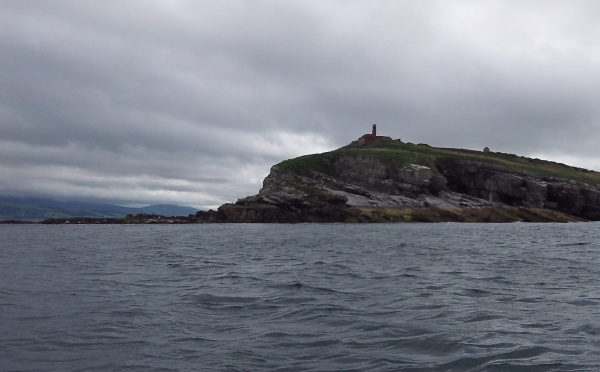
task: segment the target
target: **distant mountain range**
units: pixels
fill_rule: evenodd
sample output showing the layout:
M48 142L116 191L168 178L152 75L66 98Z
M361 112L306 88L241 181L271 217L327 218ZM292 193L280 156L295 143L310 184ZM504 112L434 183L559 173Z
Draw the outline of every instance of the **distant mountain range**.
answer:
M102 218L103 217L120 218L130 214L155 214L165 216L186 216L190 214L195 214L198 210L191 207L166 204L160 204L137 208L125 207L111 204L67 201L58 201L50 199L27 197L28 198L8 197L0 197L0 220L29 220L33 221L51 218L90 217Z

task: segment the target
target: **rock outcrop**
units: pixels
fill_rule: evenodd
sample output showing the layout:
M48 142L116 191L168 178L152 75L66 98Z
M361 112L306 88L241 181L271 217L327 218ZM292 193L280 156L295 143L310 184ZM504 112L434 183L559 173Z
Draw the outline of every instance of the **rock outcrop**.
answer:
M600 220L600 189L575 181L556 178L537 178L520 171L499 165L469 160L456 160L442 163L439 167L441 172L445 177L451 190L458 193L469 195L492 202L510 206L534 209L545 209L557 211L585 219L592 220Z
M198 212L198 218L208 222L344 222L427 221L492 222L531 221L569 221L600 220L600 189L588 183L566 178L533 176L530 172L503 164L496 158L485 159L480 153L470 151L456 155L461 150L436 149L422 145L393 144L378 148L376 143L368 148L345 148L329 153L293 159L273 166L259 193L222 206L216 212Z

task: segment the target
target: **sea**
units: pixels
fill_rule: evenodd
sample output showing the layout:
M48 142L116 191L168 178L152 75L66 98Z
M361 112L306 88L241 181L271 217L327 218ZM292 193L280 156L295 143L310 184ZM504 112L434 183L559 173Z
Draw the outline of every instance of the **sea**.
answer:
M0 371L493 371L600 371L600 223L539 224L535 223L486 224L430 223L400 223L396 224L204 224L182 225L0 225Z

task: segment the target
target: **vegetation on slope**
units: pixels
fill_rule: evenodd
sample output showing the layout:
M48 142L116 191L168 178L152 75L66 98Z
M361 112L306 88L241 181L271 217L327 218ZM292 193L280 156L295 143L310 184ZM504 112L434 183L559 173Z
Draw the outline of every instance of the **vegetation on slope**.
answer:
M437 148L422 144L417 145L395 141L394 142L372 143L360 146L352 144L330 152L303 156L297 158L285 160L277 165L282 172L296 172L306 168L314 170L324 174L335 176L334 162L342 156L350 155L372 157L379 159L383 164L397 166L405 166L411 164L416 164L429 167L436 171L436 165L444 162L456 160L469 160L505 166L542 178L557 178L576 181L595 186L600 185L600 172L592 171L559 163L498 152L486 152L470 150L445 148Z

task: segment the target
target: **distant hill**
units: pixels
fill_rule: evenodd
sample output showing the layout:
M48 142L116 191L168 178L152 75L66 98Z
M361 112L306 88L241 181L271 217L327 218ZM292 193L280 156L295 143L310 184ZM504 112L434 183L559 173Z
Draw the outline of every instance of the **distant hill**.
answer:
M157 204L144 207L137 208L134 214L141 213L162 215L163 216L186 216L190 214L194 214L199 210L194 208L185 206L181 206L168 204Z
M27 197L29 198L7 197L0 197L0 220L42 220L50 218L93 217L100 218L104 217L119 218L123 217L128 214L154 214L166 216L185 216L196 213L198 210L191 207L166 204L160 204L137 208L126 207L110 204L69 201L58 201L50 199Z

